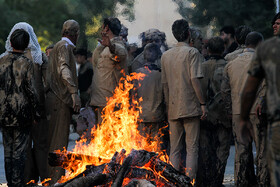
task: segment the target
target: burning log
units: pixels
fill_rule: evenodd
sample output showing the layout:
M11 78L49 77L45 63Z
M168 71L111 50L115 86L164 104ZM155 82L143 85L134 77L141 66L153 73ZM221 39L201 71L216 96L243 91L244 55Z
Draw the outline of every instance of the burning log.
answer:
M161 173L162 176L174 184L179 187L184 186L192 186L191 181L191 179L185 175L176 170L174 167L167 163L155 157L153 159L152 157L150 164L151 164L150 167L154 169L156 172Z
M132 150L128 156L125 156L126 151L122 150L121 152L115 152L115 153L109 162L98 166L92 165L87 166L85 171L81 173L74 178L62 184L57 185L60 187L65 186L69 186L73 187L78 186L86 186L90 184L89 186L93 186L98 183L103 185L112 183L111 187L121 187L125 178L129 180L130 179L144 179L154 181L163 185L168 187L183 186L192 186L190 182L190 178L183 174L177 171L174 167L167 163L159 159L157 154L153 152L149 152L144 150ZM66 160L70 157L76 156L78 158L84 158L84 155L78 155L69 153L67 154L53 153L49 155L51 156L50 160L57 165L64 167L66 162L61 162L61 160Z

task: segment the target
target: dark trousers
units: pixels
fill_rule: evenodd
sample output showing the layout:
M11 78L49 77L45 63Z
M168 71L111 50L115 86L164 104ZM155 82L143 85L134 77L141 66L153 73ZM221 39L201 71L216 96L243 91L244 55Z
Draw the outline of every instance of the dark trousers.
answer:
M41 121L37 124L32 126L31 132L30 139L27 151L27 155L25 171L25 178L25 183L29 182L30 180L34 180L37 184L40 178L42 182L44 179L48 178L48 173L47 169L48 163L48 132L48 121L45 119L41 119Z
M24 172L26 156L26 152L30 135L30 127L3 127L2 129L3 135L4 155L5 169L6 179L8 183L8 186L17 187L25 186L24 185Z

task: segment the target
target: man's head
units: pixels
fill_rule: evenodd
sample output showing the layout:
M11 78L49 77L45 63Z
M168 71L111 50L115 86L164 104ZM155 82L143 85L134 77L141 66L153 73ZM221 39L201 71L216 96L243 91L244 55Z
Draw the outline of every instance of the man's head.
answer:
M121 23L118 18L105 18L103 22L102 28L102 32L100 33L105 34L111 34L115 36L119 36L121 29Z
M224 40L225 44L227 44L231 41L229 40L234 40L235 34L235 32L234 27L230 26L224 26L220 31L220 37Z
M261 33L253 31L254 32L251 32L247 35L245 43L246 47L251 48L256 48L258 45L259 44L264 40L263 35Z
M222 55L224 51L224 43L223 39L222 39L219 37L214 37L210 39L209 38L208 45L208 51L210 55Z
M30 38L29 34L23 29L16 29L11 35L10 39L11 45L14 50L24 51L28 46Z
M160 49L158 45L154 43L150 43L146 45L144 49L144 59L148 62L152 63L156 61L161 55L161 53Z
M278 13L277 13L274 17L272 21L273 32L274 36L280 36L280 12Z
M79 35L80 29L79 23L74 20L68 20L64 22L62 30L62 36L65 37L69 38L72 42L76 45Z
M87 50L83 49L78 49L75 54L76 60L78 64L84 64L86 62L87 58Z
M128 28L123 25L121 25L121 30L119 35L120 35L125 42L129 41L128 40L127 38L128 34Z
M45 50L47 57L49 57L51 52L54 47L54 45L52 44L48 46Z
M201 53L203 44L203 39L202 34L200 30L195 28L190 28L190 46L194 47L200 51Z
M160 31L157 29L150 29L146 31L141 33L139 37L140 38L142 39L142 46L144 47L146 44L151 43L156 43L159 47L165 42L166 38L166 37L165 33Z
M183 19L179 19L181 20L177 20L173 23L172 28L172 32L174 36L178 42L186 42L188 40L189 36L189 25L187 21Z
M239 26L236 30L235 32L235 36L236 42L240 45L244 45L245 43L246 37L251 31L252 33L252 29L249 27L245 25L241 25L243 26Z

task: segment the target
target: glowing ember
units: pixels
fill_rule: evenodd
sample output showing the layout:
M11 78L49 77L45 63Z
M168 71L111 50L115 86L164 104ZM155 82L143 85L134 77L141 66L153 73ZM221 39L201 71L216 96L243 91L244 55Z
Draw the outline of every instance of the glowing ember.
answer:
M61 178L59 182L64 182L76 176L84 171L87 165L100 165L109 161L117 150L119 153L122 149L126 149L126 154L130 153L132 149L138 150L143 149L152 152L160 152L160 142L157 140L151 141L141 135L137 129L139 120L139 112L141 112L141 108L138 101L134 99L131 100L129 96L130 91L134 89L133 81L143 79L145 75L141 73L134 73L125 78L121 78L119 86L115 90L114 95L108 99L107 105L104 109L102 114L103 120L101 124L97 126L97 128L91 131L92 138L89 143L87 139L82 138L79 142L76 142L76 146L73 150L73 153L84 155L88 155L90 156L85 156L80 160L76 160L73 156L73 162L67 165L66 169L68 170L67 174ZM168 160L164 154L160 154L160 158L167 163Z

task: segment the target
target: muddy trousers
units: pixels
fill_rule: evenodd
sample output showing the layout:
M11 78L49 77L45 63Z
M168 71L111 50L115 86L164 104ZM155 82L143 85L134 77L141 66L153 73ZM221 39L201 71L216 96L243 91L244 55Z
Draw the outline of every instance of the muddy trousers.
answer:
M201 122L200 134L199 141L199 147L198 170L196 183L198 187L217 187L222 186L228 155L229 157L231 135L232 133L231 128L227 128L220 124L213 124L209 121L205 120Z
M179 170L180 172L180 164L183 163L181 159L181 154L183 150L184 146L184 142L186 145L186 150L187 154L186 159L186 174L192 179L196 179L197 166L198 158L198 147L199 143L200 125L200 121L199 117L195 117L191 118L183 118L175 120L169 120L170 140L170 160L175 169ZM184 138L184 131L185 133L185 141Z
M48 139L49 147L48 151L50 152L54 152L56 150L60 150L67 149L68 145L70 128L70 125L72 113L71 108L60 100L54 93L50 91L47 95L46 99L47 117L49 119L48 130ZM52 167L48 166L48 174L51 179L50 184L56 183L61 177L61 176L65 174L65 170L59 167Z
M21 187L25 185L24 180L24 172L26 156L26 150L27 150L30 133L30 127L26 127L22 128L18 127L3 127L3 136L4 154L5 170L6 178L8 185L8 186L15 187Z
M252 114L250 117L250 121L252 124L252 129L254 133L253 137L256 147L256 157L255 161L256 167L256 174L255 174L253 153L252 150L252 142L247 142L246 145L242 144L237 141L237 137L240 136L239 131L240 115L233 115L233 132L235 143L235 172L234 170L235 186L248 187L256 185L261 186L269 186L269 173L267 160L266 153L266 148L265 144L267 136L267 120L263 117L258 118L257 116Z
M280 185L280 121L275 121L277 122L273 122L269 127L268 136L268 160L270 173L271 181L271 186L274 187L279 187Z
M25 181L26 183L30 181L30 180L34 180L36 184L37 183L38 183L40 177L41 183L44 179L48 178L48 173L47 169L48 163L48 142L47 144L48 138L48 121L45 119L41 119L39 123L35 125L32 126L29 144L28 146L27 153L26 165L24 175Z

